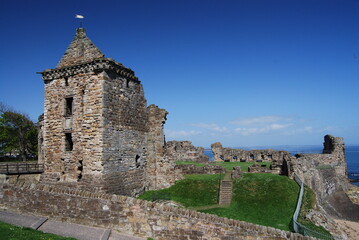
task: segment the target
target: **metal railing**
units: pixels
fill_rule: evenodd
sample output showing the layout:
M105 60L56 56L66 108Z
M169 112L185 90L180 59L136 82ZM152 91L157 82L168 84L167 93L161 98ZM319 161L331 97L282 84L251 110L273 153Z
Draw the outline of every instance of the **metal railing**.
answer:
M5 164L0 164L0 174L12 175L27 174L33 174L42 173L44 170L44 166L43 164L33 163L7 163Z
M293 228L295 232L302 234L302 235L315 237L321 239L330 240L334 240L333 236L327 234L321 233L320 233L305 226L297 221L300 211L302 203L304 192L304 184L300 177L295 173L293 173L294 180L299 184L301 188L297 203L297 206L295 212L293 216Z

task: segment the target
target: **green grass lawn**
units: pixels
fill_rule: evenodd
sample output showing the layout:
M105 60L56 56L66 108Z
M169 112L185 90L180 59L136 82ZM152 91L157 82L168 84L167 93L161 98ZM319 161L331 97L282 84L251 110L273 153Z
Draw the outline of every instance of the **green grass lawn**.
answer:
M138 198L151 201L154 193L169 193L170 199L181 204L186 207L195 207L211 205L217 204L218 200L218 195L219 183L220 179L225 175L221 174L216 174L212 175L186 175L184 179L176 182L176 184L166 189L155 191L147 191Z
M30 228L26 228L13 225L2 222L0 222L0 239L7 240L75 240L75 238L63 237L52 234L44 233L40 231L34 230Z
M234 181L234 185L232 202L230 206L225 208L216 208L201 211L204 212L235 219L273 227L289 231L291 230L291 223L293 214L295 210L297 199L299 192L299 186L292 180L286 177L272 174L258 173L254 174L244 174L243 177Z
M219 208L215 208L199 211L213 214L224 217L250 222L262 225L269 226L289 231L292 218L296 205L297 199L299 192L299 187L296 182L284 176L262 173L245 173L242 178L233 181L234 185L232 203L229 207ZM171 194L171 200L181 203L186 207L196 208L197 207L214 205L218 203L218 193L219 179L224 175L186 175L185 179L179 181L174 185L169 188L156 191L149 191L140 196L140 199L151 200L153 192L167 192Z
M214 165L221 166L225 168L230 171L231 170L236 166L240 166L243 173L244 172L248 172L248 167L256 163L260 165L265 164L268 169L271 163L269 162L228 162L210 162L207 164L212 165ZM198 166L203 166L207 165L205 163L201 163L186 161L176 161L177 166L178 165L191 164Z
M296 182L288 177L265 173L244 173L242 178L233 180L233 191L232 202L230 206L221 206L217 205L218 201L219 182L224 176L224 174L210 175L186 175L184 180L180 180L174 185L169 188L156 191L150 191L146 192L138 198L151 201L154 192L170 193L170 199L183 205L188 208L224 217L253 223L276 228L288 231L293 231L292 220L296 206L300 188ZM308 188L306 188L303 200L302 209L299 219L301 223L314 230L318 230L323 233L328 233L323 229L304 219L306 212L313 208L315 201L315 194Z

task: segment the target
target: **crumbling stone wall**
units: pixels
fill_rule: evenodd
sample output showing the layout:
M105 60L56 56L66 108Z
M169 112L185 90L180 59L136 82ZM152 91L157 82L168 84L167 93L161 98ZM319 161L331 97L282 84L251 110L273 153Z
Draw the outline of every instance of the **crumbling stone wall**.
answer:
M359 205L356 205L351 202L345 192L348 188L350 186L347 178L347 168L346 164L344 143L342 138L326 135L324 138L324 147L323 154L298 154L292 159L291 164L295 173L300 176L304 183L308 186L315 192L319 205L330 215L339 218L355 221L359 221Z
M185 164L181 165L176 165L175 169L180 171L178 171L177 175L179 172L181 175L184 174L224 174L226 173L226 169L224 167L212 165L198 166L192 165L194 164ZM180 175L178 178L179 179L181 179Z
M148 143L147 168L147 179L149 186L147 187L151 190L159 189L169 187L175 183L175 175L174 171L175 163L171 161L165 157L165 141L164 130L163 130L167 115L167 110L161 109L154 105L150 105L148 108L149 120L149 129L147 143Z
M85 191L76 190L62 186L46 185L10 185L6 184L4 187L3 196L0 200L0 205L10 210L38 215L45 216L51 219L114 229L126 233L142 237L151 237L159 240L194 239L230 239L234 240L245 239L276 239L280 240L289 239L303 240L312 238L272 228L234 220L219 217L190 210L135 199L130 197Z
M38 119L37 128L38 126L38 163L42 164L43 162L43 157L44 153L43 144L44 139L43 138L43 130L44 120L44 116L45 115L41 114Z
M179 161L190 161L195 162L204 163L208 162L209 158L209 157L204 154L204 148L200 147L195 147L192 143L191 141L168 141L170 142L166 142L166 156L169 160L174 162Z
M238 161L253 162L260 161L273 162L274 165L281 165L284 160L288 161L291 157L290 153L286 151L279 151L270 149L262 150L248 150L250 151L239 149L227 148L223 148L221 143L217 142L211 145L212 153L213 151L215 161L223 161L234 162Z

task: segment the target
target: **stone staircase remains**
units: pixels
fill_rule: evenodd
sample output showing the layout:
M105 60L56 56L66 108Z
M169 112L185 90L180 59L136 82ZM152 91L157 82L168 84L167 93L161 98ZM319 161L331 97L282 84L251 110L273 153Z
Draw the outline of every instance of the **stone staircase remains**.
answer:
M222 180L220 186L219 201L219 205L228 205L231 203L232 195L232 188L233 184L231 180Z

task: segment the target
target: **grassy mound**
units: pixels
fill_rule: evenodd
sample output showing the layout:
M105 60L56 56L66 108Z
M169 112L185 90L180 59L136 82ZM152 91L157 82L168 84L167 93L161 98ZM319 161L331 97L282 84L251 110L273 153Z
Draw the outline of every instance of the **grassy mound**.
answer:
M40 231L34 230L30 228L26 228L13 225L1 222L0 223L0 239L19 240L75 240L75 238L63 237L52 234L44 233Z
M223 175L219 174L213 175L187 175L185 179L175 182L177 183L169 188L156 191L147 191L138 198L141 199L152 201L155 194L160 193L168 194L169 199L179 203L187 207L196 207L217 204L218 200L218 196L219 182Z
M170 199L190 208L203 212L217 215L223 217L239 220L276 228L288 231L292 231L292 218L295 210L300 188L295 181L283 176L265 173L244 173L242 178L233 181L233 193L231 205L225 207L217 205L218 199L219 181L225 175L186 175L185 179L178 182L169 188L156 191L148 191L139 198L151 201L154 193L169 193ZM318 227L304 219L305 213L314 207L315 199L314 193L310 189L306 188L299 221L312 229L317 230L323 233L328 233L323 229Z
M292 217L295 210L297 199L299 192L299 186L292 180L284 176L280 176L271 174L244 174L243 178L233 181L234 185L232 202L230 206L226 208L216 208L201 211L204 212L214 214L225 217L277 228L284 230L290 231L291 227Z

